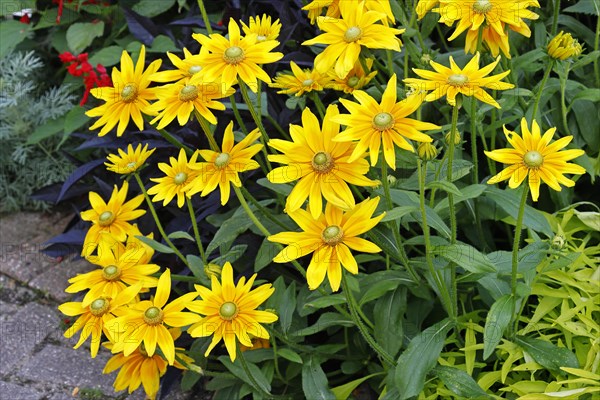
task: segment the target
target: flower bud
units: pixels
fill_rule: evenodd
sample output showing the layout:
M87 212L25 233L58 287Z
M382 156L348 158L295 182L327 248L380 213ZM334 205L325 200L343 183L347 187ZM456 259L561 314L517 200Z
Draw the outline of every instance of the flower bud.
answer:
M458 130L455 132L454 143L456 145L460 144L461 140L461 136L460 131L459 133ZM451 131L450 131L445 134L445 143L448 145L450 145L451 139Z
M432 143L428 143L424 142L418 145L417 152L420 159L424 161L428 161L432 160L436 158L438 154L438 150Z
M389 184L392 185L397 181L396 177L392 175L388 175L387 178Z
M217 277L215 278L220 278L222 269L223 268L218 265L213 263L208 264L204 266L204 271L207 276L209 279L213 276Z
M568 33L564 34L562 30L561 32L554 37L547 46L547 50L550 57L560 60L565 60L571 57L581 54L582 50L581 44Z
M561 234L557 235L553 238L551 246L554 250L560 250L564 247L565 243L565 239Z

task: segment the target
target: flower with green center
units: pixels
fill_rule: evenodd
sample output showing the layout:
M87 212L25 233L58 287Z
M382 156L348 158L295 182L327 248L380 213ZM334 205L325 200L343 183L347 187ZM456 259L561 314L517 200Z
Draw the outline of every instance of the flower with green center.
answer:
M121 149L118 149L118 154L109 154L107 157L108 163L103 163L107 166L107 170L120 174L129 174L137 171L141 169L147 159L156 149L152 149L148 151L148 143L142 149L142 145L140 142L134 150L131 144L128 145L126 152Z
M325 75L333 66L337 76L342 79L351 71L358 60L362 47L377 49L386 49L399 51L402 44L397 35L403 33L405 29L396 29L376 23L388 18L386 14L376 11L366 11L364 2L356 0L346 0L338 2L341 18L318 17L317 22L322 34L301 44L305 45L326 44L327 46L324 51L317 55L314 61L315 69Z
M188 81L193 75L197 74L202 70L201 61L208 51L201 46L199 54L193 54L183 47L184 58L182 59L173 53L167 52L167 55L175 69L157 72L150 76L149 79L154 82L166 83L180 81Z
M225 105L217 100L228 96L234 93L233 89L224 90L224 86L218 81L213 82L205 81L193 83L189 80L183 79L175 83L166 85L156 89L159 100L151 105L150 110L159 114L150 122L153 124L158 122L157 129L162 129L172 122L176 118L179 125L183 127L189 120L195 109L203 117L212 124L216 124L217 120L211 110L225 110Z
M103 137L117 125L117 136L121 136L132 118L139 131L145 129L142 114L155 115L148 109L152 100L156 99L154 88L148 88L151 83L150 76L158 70L161 64L161 60L155 60L144 71L145 59L145 47L142 45L135 69L131 58L127 52L123 51L121 58L121 71L114 67L111 75L113 87L92 88L90 92L93 96L104 101L105 103L86 112L88 117L100 117L89 129L93 130L102 127L98 135Z
M344 78L339 78L333 69L328 72L328 76L333 80L324 87L329 88L347 93L351 93L364 87L372 80L377 73L377 71L371 71L373 59L368 57L365 61L365 68L360 61L357 61L354 66Z
M547 51L549 56L555 59L561 60L565 60L572 57L577 56L582 53L583 50L581 44L568 33L561 32L554 37L550 42L547 47Z
M89 192L89 199L92 209L81 212L81 218L85 221L91 221L93 225L89 229L85 237L82 255L87 257L91 255L98 246L100 241L104 239L102 233L108 233L117 240L123 242L126 240L128 233L136 231L129 221L136 219L145 214L147 211L137 209L143 201L143 195L139 195L127 202L128 184L126 180L120 190L115 186L112 195L107 203L95 192Z
M246 281L246 277L241 277L235 286L233 275L233 269L230 263L226 262L222 268L221 283L215 275L211 276L211 289L199 285L195 285L196 290L201 299L192 302L187 305L188 309L204 316L201 321L191 326L188 331L192 337L202 337L213 336L212 340L205 353L206 358L216 345L223 340L232 362L236 359L236 338L243 346L252 347L251 337L269 339L269 334L262 324L275 322L278 318L274 313L255 309L273 294L274 290L270 284L264 284L252 290L252 286L257 274L255 274Z
M418 91L431 91L425 98L426 101L434 101L446 95L448 103L454 107L456 104L456 97L459 93L465 96L474 96L476 99L500 109L499 104L484 89L504 90L514 88L513 84L501 82L503 78L510 74L510 70L501 73L496 75L488 76L495 68L500 60L499 55L494 62L480 69L479 67L480 53L477 53L462 70L456 63L451 55L450 58L450 69L433 61L429 62L435 71L431 71L420 69L413 69L414 72L423 79L411 78L404 79L404 83Z
M79 316L72 326L64 333L65 338L70 338L79 331L81 331L80 337L74 348L78 348L91 336L90 350L92 358L96 357L101 341L102 333L110 340L114 340L111 328L112 322L115 318L115 311L134 300L139 292L142 288L142 283L139 282L134 285L128 287L113 297L105 295L95 298L86 304L79 302L67 302L62 304L57 308L64 314L70 316Z
M163 201L163 207L171 202L177 196L177 205L180 209L184 205L187 192L185 189L187 185L193 181L201 172L190 168L190 164L196 164L199 153L195 152L188 161L185 151L181 148L177 159L173 157L169 157L169 163L159 163L158 168L166 175L159 178L151 178L149 179L157 184L148 189L148 195L154 195L151 201L156 202Z
M122 315L112 321L112 326L118 334L113 352L122 351L126 357L133 353L143 341L148 356L154 355L157 344L171 366L175 360L175 352L174 341L166 326L175 327L181 327L193 324L199 321L200 317L195 314L181 311L196 297L197 293L188 293L168 303L171 290L171 280L170 271L168 268L159 278L155 296L152 300L141 301L123 310Z
M251 34L245 37L241 37L239 27L235 20L230 19L228 26L229 39L224 38L221 34L213 34L209 36L201 34L191 35L210 53L203 57L201 65L203 69L200 77L194 76L191 83L195 83L195 79L210 81L220 80L225 91L235 84L238 79L242 80L250 89L256 92L258 87L257 78L267 83L271 83L270 77L259 65L277 62L284 56L280 52L270 52L280 44L275 40L257 41L257 34Z
M358 274L358 265L349 249L369 253L376 253L382 251L378 246L357 236L370 230L384 217L385 212L374 218L372 216L379 202L379 197L368 199L358 204L349 211L345 213L340 209L328 203L325 209L325 213L315 218L308 212L302 209L287 213L299 225L303 232L282 232L268 237L269 241L288 245L272 260L277 263L286 263L308 254L313 253L306 275L309 289L314 290L322 283L326 274L332 290L337 291L340 285L342 276L342 266L352 274Z
M376 186L379 182L369 179L365 176L369 169L368 163L364 158L365 154L353 161L348 160L357 146L353 143L341 143L334 140L339 135L340 125L332 120L339 114L338 107L331 104L327 109L321 126L317 118L307 106L302 113L302 126L290 125L291 142L279 139L273 139L268 142L269 146L283 153L279 155L269 155L270 161L286 165L272 170L266 177L273 183L286 183L298 181L288 196L286 202L286 213L297 211L309 198L309 209L313 217L317 218L323 212L322 198L343 209L351 209L355 204L354 197L348 184L359 186Z
M241 23L243 32L247 36L256 35L257 42L263 42L269 40L277 40L282 26L279 19L272 22L271 16L264 14L261 17L257 16L249 18L249 25L246 25L242 20Z
M293 94L298 97L306 93L313 91L322 91L332 79L326 74L322 74L314 69L302 69L294 62L290 60L291 73L278 73L273 82L268 86L281 89L276 93Z
M487 184L492 184L509 179L509 188L516 189L528 175L528 181L533 201L538 201L540 184L542 181L556 191L561 191L561 184L570 187L575 185L574 181L565 177L564 173L577 174L585 174L585 169L578 165L566 162L584 154L584 150L574 149L559 151L571 142L574 136L566 136L552 143L551 141L557 128L548 129L542 137L538 123L533 119L531 131L528 127L527 122L524 117L521 121L521 136L520 136L504 127L504 132L508 142L512 145L513 149L501 149L484 152L488 157L495 161L501 162L508 165L505 169L490 179Z
M359 140L348 160L350 162L362 157L369 148L371 165L375 166L378 160L380 148L383 147L383 153L386 163L395 170L396 162L395 146L414 152L413 146L407 139L419 142L431 142L432 138L420 131L425 130L439 129L439 126L407 117L417 110L422 103L422 95L411 95L399 102L397 100L396 75L394 74L389 81L383 94L381 102L377 103L368 93L357 89L352 95L360 102L356 103L345 99L339 99L350 114L341 114L331 119L348 127L333 140L340 142L347 142Z
M206 196L219 187L221 194L221 204L225 205L230 198L231 183L237 187L241 187L241 181L239 177L239 173L252 170L259 168L259 164L251 158L262 149L262 144L253 144L260 136L259 130L255 129L251 132L241 141L234 145L233 122L230 122L225 130L222 145L222 151L204 150L197 151L206 162L189 163L189 167L199 174L188 184L183 188L189 197L201 191L201 196Z

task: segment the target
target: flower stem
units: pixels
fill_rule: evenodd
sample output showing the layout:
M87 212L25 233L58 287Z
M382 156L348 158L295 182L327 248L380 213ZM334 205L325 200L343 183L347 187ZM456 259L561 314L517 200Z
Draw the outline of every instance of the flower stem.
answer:
M198 227L195 213L193 208L192 203L190 198L186 196L186 200L192 223L192 225L199 252L202 260L205 265L207 264L207 259L203 247Z
M152 127L156 130L157 130L162 137L177 148L184 149L184 150L189 158L192 155L194 151L190 148L174 137L167 131L163 129L157 129L156 127ZM144 116L145 121L150 125L152 126L153 125L149 123L151 118Z
M520 245L524 212L529 191L529 185L524 185L523 193L522 193L519 210L516 223L512 254L511 284L511 294L514 304L514 309L517 310L516 305L517 299L516 295L518 266L518 253ZM515 323L515 332L518 322L518 317Z
M311 91L311 96L319 114L321 119L323 119L325 114L325 108L318 95L317 92L313 91L312 93Z
M541 82L535 99L533 111L532 115L532 119L535 120L537 117L539 103L545 86L555 61L553 58L551 58L544 73L544 75Z
M267 144L269 138L263 125L261 117L257 112L252 101L251 100L248 93L247 86L244 82L240 80L239 83L240 90L245 103L246 103L253 118L261 134L262 141L263 146L262 150L265 158L267 168L270 172L272 169L269 159L268 161ZM257 96L260 97L260 91L257 90Z
M142 192L151 213L159 231L163 239L167 244L186 266L188 265L186 258L182 255L180 251L176 248L166 234L162 225L156 213L156 211L150 198L140 177L137 173L132 174L135 178Z
M219 147L215 140L213 135L208 124L208 121L196 110L195 109L195 114L198 121L208 141L210 146L213 151L220 152Z
M568 126L568 121L567 116L568 112L565 99L566 84L568 80L569 71L570 67L567 64L564 76L560 76L560 89L561 109L562 123L563 121L565 135L571 136L570 130Z
M204 4L203 0L198 0L198 3L203 20L206 26L206 29L209 35L213 33L210 21L207 14Z
M258 383L251 372L248 366L244 356L238 344L236 344L237 348L238 357L245 372L248 377L253 388L267 398L271 399L275 397L270 393L264 390Z
M348 302L348 306L352 318L363 337L374 351L385 361L392 366L396 364L394 359L378 344L370 334L358 315L356 301L348 285L346 277L346 271L342 271L342 286Z
M558 23L558 19L560 12L560 0L553 0L554 6L553 13L553 17L550 35L552 36L556 35L557 31Z
M453 164L455 148L455 139L457 131L458 112L459 110L458 106L454 106L452 113L452 121L448 154L447 177L447 181L451 183L453 176ZM456 265L452 262L450 262L451 288L452 310L452 316L456 317L458 313L457 291L456 270ZM449 210L451 229L451 244L455 244L457 239L457 230L456 213L454 201L454 196L452 193L448 193Z
M248 131L242 118L237 107L237 102L236 102L234 94L233 94L229 96L229 98L234 115L236 120L242 131L245 135L248 135Z

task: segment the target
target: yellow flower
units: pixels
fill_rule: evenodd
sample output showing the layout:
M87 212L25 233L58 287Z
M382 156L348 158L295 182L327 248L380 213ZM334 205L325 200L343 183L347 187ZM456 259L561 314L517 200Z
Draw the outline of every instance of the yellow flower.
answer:
M419 21L420 20L431 10L436 6L439 4L439 0L419 0L416 6L416 10L418 17Z
M466 30L478 31L480 26L485 24L493 29L501 36L505 36L504 23L518 32L522 32L523 19L537 20L539 16L526 8L532 6L540 8L538 0L477 0L473 1L455 0L440 0L438 8L432 10L440 14L439 22L451 26L454 22L458 21L455 31L447 40L453 40Z
M302 43L304 45L324 44L329 45L314 59L315 68L321 73L325 73L335 64L335 72L338 77L343 78L352 70L359 57L362 47L400 51L401 41L396 36L405 31L375 23L386 18L386 15L375 11L364 11L363 3L356 0L344 0L339 3L341 19L325 17L318 17L317 23L323 34Z
M252 17L249 18L249 26L241 21L243 33L247 36L249 36L255 33L257 42L263 42L267 40L276 40L278 37L282 26L278 19L273 22L270 15L263 14L262 19L258 16Z
M217 100L235 93L233 89L223 90L224 86L219 82L203 82L197 81L193 83L184 79L176 83L166 85L157 89L157 95L160 99L152 105L149 109L154 112L158 112L158 115L150 122L153 124L159 121L156 129L163 129L177 117L178 124L182 126L186 124L194 110L198 111L204 118L212 124L216 124L218 121L210 109L221 110L225 110L225 105Z
M500 49L506 58L511 58L510 53L509 37L508 34L504 35L500 35L496 30L489 26L484 26L482 29L482 43L488 47L493 57L498 57ZM465 52L473 54L477 52L478 30L468 30L465 39ZM501 26L505 26L503 22Z
M315 24L318 18L322 13L324 9L327 9L327 17L335 18L339 18L340 14L339 5L340 0L314 0L302 7L302 10L308 11L308 17L311 24Z
M206 358L213 348L223 339L231 360L234 361L236 357L236 337L242 345L249 347L253 346L250 335L256 338L269 339L269 334L261 324L274 322L279 318L274 313L266 311L256 310L256 308L271 296L275 289L269 284L264 284L253 290L251 289L257 274L255 274L246 281L245 277L241 277L235 286L233 278L233 269L230 263L226 262L222 269L221 283L215 276L211 276L211 289L198 285L194 285L201 299L192 302L187 305L188 309L205 316L201 321L191 326L188 331L192 337L204 337L213 335L212 340L205 354Z
M568 33L561 32L554 37L547 46L547 50L550 57L560 60L565 60L571 57L579 55L583 51L581 44Z
M425 98L426 101L434 101L446 95L449 105L456 106L456 95L460 93L466 96L473 96L481 101L491 105L497 108L500 108L499 104L483 89L487 88L498 90L505 90L515 87L511 84L499 81L510 74L510 70L494 75L485 77L492 72L500 60L500 57L490 64L480 69L479 68L480 53L477 53L463 69L457 66L452 56L450 56L450 69L433 61L429 62L435 71L431 71L419 69L412 69L416 74L425 79L412 78L404 79L404 82L409 86L417 90L432 91Z
M174 197L177 196L177 204L179 208L184 207L186 191L184 188L194 179L199 175L199 171L191 169L189 165L197 162L198 152L194 153L188 162L186 154L184 150L180 149L178 158L170 157L170 164L164 163L158 164L158 168L167 175L160 178L150 178L154 182L158 183L148 190L148 194L155 195L151 201L156 202L163 200L163 207L171 202Z
M150 76L150 80L154 82L173 82L183 80L189 78L198 73L202 70L201 61L207 52L202 46L199 53L200 54L192 54L185 48L183 48L184 56L183 60L176 55L167 51L167 55L176 69L157 72Z
M574 186L575 182L565 177L564 173L577 174L585 174L585 169L578 165L566 162L585 154L583 150L575 149L559 151L571 142L574 136L566 136L550 144L556 128L548 129L541 137L540 128L534 119L530 132L525 117L521 121L522 137L504 127L504 132L508 141L513 148L501 149L484 152L487 156L493 160L510 165L487 182L492 184L509 179L509 187L515 189L529 176L528 181L533 201L537 201L539 196L539 189L541 180L556 191L561 191L561 184L570 187Z
M419 144L417 149L417 153L420 159L424 161L429 161L434 159L437 157L438 151L434 144L424 142Z
M329 202L343 209L350 209L355 206L355 201L348 183L359 186L377 186L378 182L364 177L369 169L369 164L364 158L364 151L361 157L349 163L349 159L356 146L352 143L341 143L333 141L338 136L340 127L338 123L334 122L333 117L339 115L338 106L330 105L327 110L323 122L322 130L317 118L308 107L303 110L302 117L303 126L290 125L290 131L293 141L291 142L278 139L269 140L269 146L283 153L282 155L269 155L269 160L288 165L273 169L266 177L273 183L286 183L299 180L288 196L286 203L286 212L293 212L299 209L309 197L309 210L315 219L323 212L322 195Z
M291 61L290 64L292 72L291 74L278 73L273 82L269 86L282 89L276 93L294 94L298 97L308 92L315 91L321 91L331 80L328 75L324 75L313 69L300 69L295 62Z
M116 318L113 314L118 308L134 300L141 288L141 282L126 289L113 298L109 296L103 296L95 298L89 305L84 305L80 302L69 302L61 304L58 308L63 314L70 316L80 316L74 323L64 334L65 338L70 338L76 333L81 330L81 334L77 343L74 347L75 349L81 346L91 334L90 350L92 359L96 357L103 332L110 341L113 333L108 325Z
M126 244L114 238L109 232L104 232L100 234L102 238L99 240L97 254L86 256L86 260L93 264L98 264L105 252L112 252L116 258L120 258L126 252L131 251L135 252L130 256L135 258L138 262L138 264L147 264L150 262L155 250L135 237L138 236L144 236L139 230L137 224L133 224L131 229L127 233ZM146 236L152 239L153 237L153 232Z
M354 66L344 78L339 78L333 69L328 72L328 74L333 80L324 87L329 88L347 93L352 93L356 90L362 89L364 87L370 82L377 73L377 71L370 71L373 63L373 59L367 58L365 63L368 71L365 71L360 61L357 61Z
M238 24L232 19L230 19L228 28L229 36L228 40L219 34L213 34L209 37L202 34L192 34L193 38L208 50L209 54L203 57L203 66L202 78L206 81L215 81L220 79L224 86L222 90L227 90L236 83L238 77L255 92L257 91L257 78L267 83L271 83L270 76L258 65L276 62L282 58L284 54L277 52L270 52L280 43L272 39L257 43L257 35L241 37ZM197 79L194 75L192 82Z
M174 341L166 326L179 327L190 325L196 322L200 319L196 314L180 311L196 297L197 293L188 293L167 304L171 290L171 284L170 269L166 270L159 278L155 297L151 300L141 301L123 310L125 315L120 316L112 321L112 327L114 332L115 344L112 352L118 352L122 350L125 356L132 354L142 342L149 356L154 355L157 344L169 363L169 365L173 365L175 358Z
M142 145L140 142L135 150L135 151L130 143L127 147L127 153L121 149L118 149L118 154L110 154L106 157L109 163L103 163L107 166L107 170L120 174L129 174L138 171L144 164L147 159L156 149L152 149L148 151L148 143L142 149Z
M143 200L143 195L139 195L126 202L128 190L128 183L126 180L120 190L115 184L111 197L107 203L95 192L89 192L89 199L92 209L81 212L81 218L85 221L91 221L93 225L89 229L84 240L84 247L82 253L86 257L90 256L97 247L102 233L108 233L118 241L123 242L126 240L128 233L134 232L134 228L129 221L136 219L145 214L147 210L137 210Z
M202 162L189 165L191 169L200 171L198 176L183 189L189 197L201 191L201 196L206 196L216 189L218 184L221 194L221 204L224 205L228 202L230 194L230 183L237 187L241 187L241 181L238 174L242 172L253 170L259 168L259 164L251 158L262 149L262 144L258 144L250 145L260 137L260 133L257 128L251 132L238 144L234 145L233 122L230 122L225 130L221 152L209 150L198 150L199 154L207 162Z
M104 296L114 298L128 286L141 282L142 288L156 287L157 279L151 275L161 270L158 265L145 263L145 252L135 248L123 252L123 246L120 242L118 246L112 247L100 245L98 253L94 263L102 268L81 274L69 279L70 286L64 290L68 293L75 293L89 289L82 301L82 306L88 306L94 299Z
M395 169L396 158L394 145L414 153L414 147L406 139L422 142L431 142L432 138L419 131L424 130L439 129L437 125L407 118L411 114L418 109L422 102L422 95L412 95L397 103L396 75L394 74L389 81L379 104L366 92L358 90L353 92L353 96L358 100L360 104L344 99L339 100L350 113L332 117L333 121L348 126L345 130L333 140L342 142L359 140L348 162L352 162L361 157L370 148L370 155L371 165L375 166L377 162L381 145L383 145L383 152L385 160L391 168Z
M379 197L372 199L368 199L358 204L350 211L345 213L340 209L328 203L325 209L325 213L320 215L318 219L313 218L310 213L301 208L288 214L299 226L304 232L282 232L268 237L269 241L288 245L272 260L277 263L286 263L308 254L313 253L306 275L309 289L314 290L322 283L327 273L330 286L333 291L338 291L342 275L341 265L352 274L358 274L358 266L349 249L369 253L376 253L382 251L378 246L357 236L370 230L383 218L385 212L375 218L371 218L379 202Z
M144 72L145 58L145 47L142 45L135 69L132 60L127 52L123 51L121 58L121 71L114 67L111 76L113 87L92 88L90 93L95 97L104 101L105 103L86 112L88 117L100 117L89 129L93 130L103 126L98 135L103 137L118 124L117 135L121 137L131 118L139 130L143 130L144 123L142 114L153 115L148 109L151 100L156 98L153 88L148 88L151 83L150 76L158 70L161 64L161 60L154 60Z

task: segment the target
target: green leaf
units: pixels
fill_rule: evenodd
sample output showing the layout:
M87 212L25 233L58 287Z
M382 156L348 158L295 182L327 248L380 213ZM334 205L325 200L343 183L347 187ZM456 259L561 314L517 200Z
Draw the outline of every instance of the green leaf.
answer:
M218 359L233 375L239 378L255 390L260 393L260 389L265 392L270 393L271 389L271 385L263 373L260 368L253 363L246 361L249 370L257 384L258 384L259 388L255 388L251 380L246 373L244 368L241 367L240 363L232 363L229 356L220 356Z
M486 393L468 373L457 368L439 365L432 370L442 381L446 387L456 394L456 395L470 399L488 399L492 397Z
M487 256L479 252L478 250L471 246L466 244L453 244L455 245L438 246L434 246L432 250L433 254L444 258L457 264L458 266L463 268L472 273L478 273L495 272L496 270L493 263L489 260Z
M145 236L136 236L138 235L134 236L141 241L149 246L156 251L163 253L171 254L174 253L174 250L168 246L156 241L155 240Z
M83 22L74 23L67 29L66 38L69 49L74 53L78 54L82 53L87 47L91 45L94 39L103 35L104 31L104 21L99 21L95 23Z
M334 395L336 399L341 400L350 398L352 393L360 384L369 379L373 377L382 374L380 373L375 373L370 375L354 380L343 385L331 389L331 391Z
M175 4L176 0L164 0L160 1L152 0L141 0L131 8L139 14L146 17L151 18L155 17L167 11Z
M499 298L491 307L487 315L484 330L484 350L483 357L485 361L493 352L503 336L504 332L509 325L513 317L514 311L514 302L511 295L507 294Z
M576 100L588 100L594 102L596 102L600 101L600 89L594 88L591 88L583 90L580 91L573 97L572 102Z
M551 371L557 373L561 373L561 367L574 368L579 368L579 363L575 354L567 348L557 346L546 340L531 338L518 335L514 341L535 360L539 364Z
M292 350L287 348L281 348L277 350L277 355L282 357L292 362L300 364L303 364L303 361L300 355Z
M571 66L571 70L573 71L580 68L593 62L600 57L600 50L596 50L587 54L581 55L575 63Z
M233 263L239 259L244 253L249 245L244 244L240 244L232 247L227 251L227 253L220 256L212 260L211 262L220 266L224 266L225 262Z
M382 218L381 222L385 222L395 220L400 220L404 216L411 213L419 210L419 208L415 206L399 206L401 207L396 207L388 211L386 211L386 215Z
M101 49L93 54L89 59L89 63L95 67L98 63L106 67L112 66L117 64L120 60L122 53L123 49L119 46L109 46Z
M335 294L329 294L318 298L314 300L307 301L303 306L304 309L309 309L309 312L316 311L316 310L328 307L334 305L347 303L347 300L344 294L339 293Z
M292 323L293 319L293 315L296 308L297 299L296 294L296 285L295 281L293 281L287 288L283 296L281 303L278 308L279 313L279 318L282 329L282 332L286 335Z
M69 111L66 115L64 125L64 130L65 134L69 134L73 132L81 127L87 123L91 119L85 115L85 108L80 106L76 106Z
M213 239L206 248L206 254L209 255L220 246L226 243L229 243L236 239L240 234L248 229L252 225L252 221L247 216L241 208L236 211L232 217L224 222L214 236ZM237 212L241 210L241 212Z
M157 53L176 52L180 51L175 44L172 39L167 36L163 35L159 35L153 39L152 46L146 50L150 53Z
M168 238L171 239L186 239L195 242L195 240L191 235L186 232L182 231L176 231L167 235Z
M373 300L378 299L382 296L388 292L396 289L402 282L397 279L386 279L379 282L375 285L369 287L364 291L364 295L360 298L359 302L359 306L360 306Z
M194 276L200 280L203 285L208 286L210 285L210 280L207 276L204 270L204 263L200 257L193 255L187 255L186 258L189 268Z
M271 182L266 178L261 178L257 180L258 184L271 190L277 193L282 195L287 196L289 195L292 189L292 186L288 184L276 184Z
M447 193L451 193L457 196L461 196L461 192L454 184L447 181L434 181L432 182L431 182L424 187L427 189L432 189L434 188L443 190L447 192Z
M446 337L453 324L449 319L444 319L421 332L412 339L408 347L400 356L397 363L394 380L400 395L401 400L407 399L418 395L423 389L427 374L436 366L438 358L443 348Z
M31 30L31 26L29 24L25 24L12 20L0 22L0 59L5 57L9 53L20 43L27 38Z
M63 131L65 124L65 117L61 117L56 119L47 121L43 124L37 127L29 136L26 143L27 145L31 145L36 144L43 140L56 134Z
M376 341L394 358L402 346L403 338L403 318L406 308L407 296L406 298L407 291L406 287L399 287L392 292L388 292L375 303L374 312L374 326L375 324L374 334Z
M202 376L198 373L190 370L187 370L183 372L183 373L181 381L181 388L183 391L187 391L191 390L194 385L198 382L201 377Z
M565 12L580 13L584 13L586 14L600 16L600 3L596 0L580 0L579 2L573 5L568 7L563 10Z
M319 362L311 355L308 360L302 365L302 386L305 397L308 400L336 400L336 398L329 388L327 378L321 367Z
M400 255L400 251L396 245L394 241L393 234L390 229L386 228L383 224L370 230L368 233L369 238L382 249L385 254L390 256L390 257L398 262L402 262Z
M275 256L278 254L281 248L281 245L271 242L265 237L259 249L254 262L254 271L258 272L262 269L270 264Z
M293 336L308 336L326 329L330 327L340 327L345 326L349 327L355 324L350 320L337 313L329 312L321 315L315 324L306 328L304 328L293 333Z

